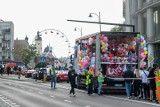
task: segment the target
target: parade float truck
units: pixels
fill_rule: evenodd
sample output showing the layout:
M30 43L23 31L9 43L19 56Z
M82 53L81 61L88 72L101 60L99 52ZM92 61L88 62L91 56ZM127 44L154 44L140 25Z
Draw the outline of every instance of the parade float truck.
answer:
M98 86L97 83L97 73L99 68L103 68L104 81L103 86L102 88L104 92L107 91L116 91L120 92L125 90L125 84L122 74L127 70L127 66L129 65L133 67L142 67L146 65L147 64L143 61L146 59L147 53L146 40L145 42L144 37L137 32L101 32L101 34L97 33L86 36L77 39L76 38L74 50L75 48L74 59L74 67L78 75L76 81L77 88L86 88L85 82L86 78L86 68L89 67L89 70L94 77L94 91L96 91ZM99 41L97 40L99 37Z

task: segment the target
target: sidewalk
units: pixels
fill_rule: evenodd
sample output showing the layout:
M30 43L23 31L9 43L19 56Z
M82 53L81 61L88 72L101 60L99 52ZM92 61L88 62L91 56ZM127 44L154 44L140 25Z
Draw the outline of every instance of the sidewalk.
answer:
M31 79L29 78L25 78L25 76L21 76L20 80L19 78L18 80L18 75L13 74L11 75L10 73L9 77L7 74L3 74L3 76L0 75L0 78L7 79L16 80L21 81L25 81Z

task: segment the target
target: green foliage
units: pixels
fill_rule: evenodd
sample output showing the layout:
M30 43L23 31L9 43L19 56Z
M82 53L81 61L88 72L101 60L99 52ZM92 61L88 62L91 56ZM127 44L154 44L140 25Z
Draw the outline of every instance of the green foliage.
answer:
M109 31L114 32L122 32L123 31L123 27L121 26L116 26L110 29L112 30Z
M36 48L31 45L30 45L28 49L23 49L21 52L22 56L21 57L22 61L26 64L29 64L30 63L30 59L31 60L37 55L35 50Z
M49 64L45 62L41 62L39 63L34 67L38 68L42 68L47 66Z

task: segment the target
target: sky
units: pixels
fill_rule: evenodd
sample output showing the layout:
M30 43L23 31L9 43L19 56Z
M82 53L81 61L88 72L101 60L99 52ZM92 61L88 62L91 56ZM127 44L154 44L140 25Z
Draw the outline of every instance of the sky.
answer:
M94 33L99 32L99 25L97 24L90 24L84 23L70 22L66 20L68 19L72 20L93 21L98 21L98 17L95 15L91 18L88 17L90 13L94 13L98 14L99 11L101 14L101 22L118 23L123 23L124 20L122 14L123 9L122 8L122 0L0 0L1 5L0 8L0 19L4 20L5 21L12 21L14 24L14 38L23 39L24 39L26 35L29 37L29 43L32 43L37 32L37 31L41 31L45 29L54 29L58 30L66 35L72 47L74 46L74 43L75 39L80 37L80 30L74 31L75 26L76 27L81 28L82 26L82 32L83 36ZM102 31L108 31L114 26L107 25L102 25ZM41 35L47 40L52 39L46 36L43 34Z

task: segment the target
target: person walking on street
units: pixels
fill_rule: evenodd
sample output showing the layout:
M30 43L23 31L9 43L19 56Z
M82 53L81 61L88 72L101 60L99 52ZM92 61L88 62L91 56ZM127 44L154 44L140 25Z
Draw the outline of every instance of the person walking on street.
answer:
M73 97L77 96L75 94L75 89L74 91L75 85L75 78L77 75L74 69L73 70L73 66L70 66L70 69L68 73L68 77L71 87L70 93L69 93L71 97L73 93Z
M2 77L3 75L3 66L1 66L0 71Z
M52 67L50 69L51 82L51 89L53 89L53 81L54 83L54 89L56 89L56 75L55 70L53 64Z
M123 77L125 80L126 93L128 98L130 99L131 97L131 85L133 80L131 78L135 77L134 76L133 71L131 71L131 66L128 66L128 70L124 72Z
M11 69L8 65L7 70L7 71L8 77L11 71Z
M104 82L104 78L102 72L102 68L100 68L98 74L98 95L102 95L101 94L102 83Z
M21 68L19 66L18 71L18 79L20 79L21 75Z

